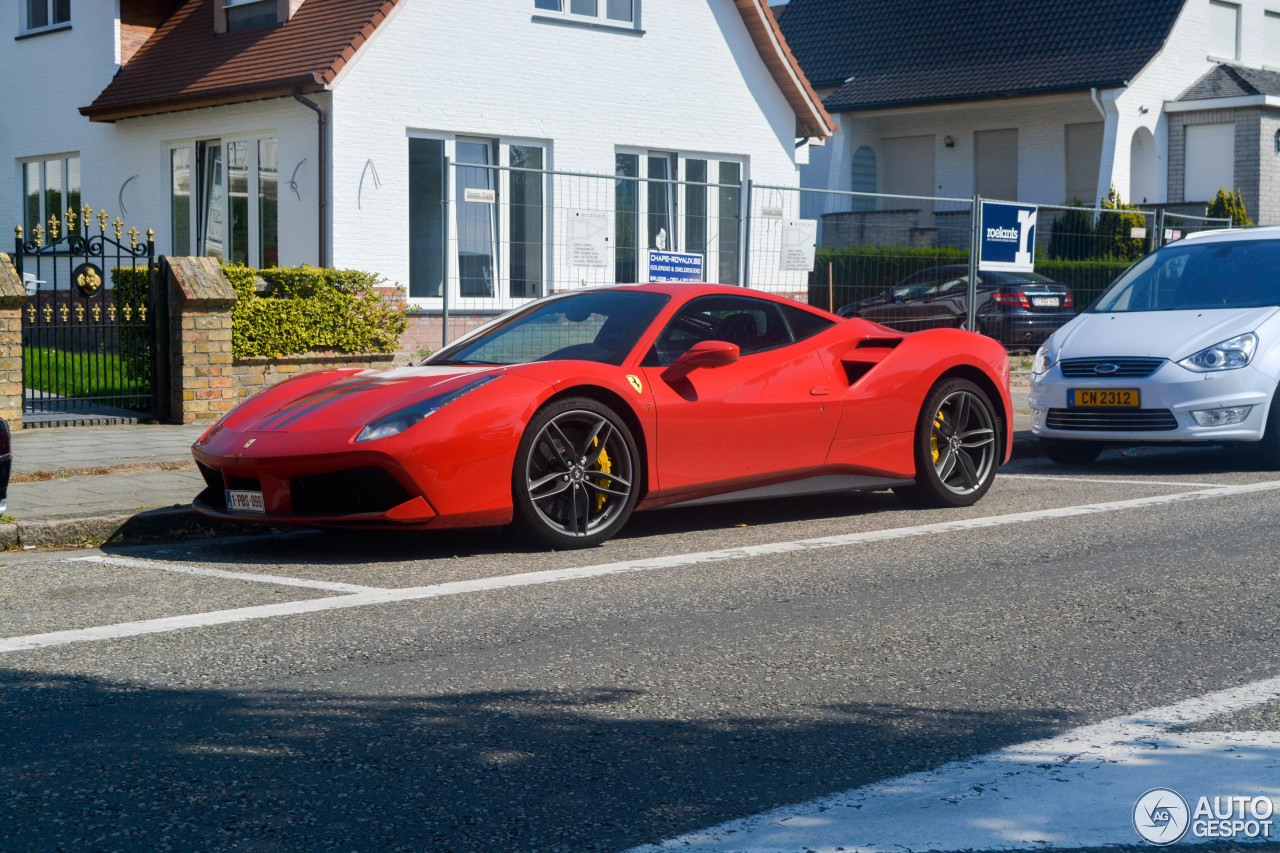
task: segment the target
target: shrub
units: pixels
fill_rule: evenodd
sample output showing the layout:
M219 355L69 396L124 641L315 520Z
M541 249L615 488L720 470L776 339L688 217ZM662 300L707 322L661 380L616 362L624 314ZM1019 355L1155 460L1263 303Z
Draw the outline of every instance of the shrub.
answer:
M117 313L120 364L128 381L142 382L150 378L152 357L150 323L152 319L149 315L151 310L149 269L145 266L135 267L114 267L110 273L112 284L112 300ZM139 309L144 306L148 309L147 320L143 320ZM125 310L126 305L129 309L127 321Z
M1096 255L1126 260L1135 260L1146 254L1146 242L1143 238L1131 238L1132 228L1143 228L1147 225L1145 216L1137 212L1137 205L1124 203L1113 185L1101 206L1102 208L1095 230L1097 241Z
M238 296L232 314L232 348L234 356L280 356L319 350L370 353L395 351L408 323L402 289L397 289L393 298L386 300L377 288L383 279L376 274L347 270L323 269L310 266L257 270L235 265L223 267ZM261 295L256 284L264 282Z
M1094 236L1093 211L1084 208L1085 203L1076 197L1071 203L1073 207L1056 216L1053 222L1047 252L1049 257L1055 259L1078 260L1091 257L1096 249Z
M1240 227L1249 227L1255 224L1249 219L1238 188L1229 193L1225 188L1220 188L1215 198L1207 208L1207 216L1214 217L1230 217L1233 226Z

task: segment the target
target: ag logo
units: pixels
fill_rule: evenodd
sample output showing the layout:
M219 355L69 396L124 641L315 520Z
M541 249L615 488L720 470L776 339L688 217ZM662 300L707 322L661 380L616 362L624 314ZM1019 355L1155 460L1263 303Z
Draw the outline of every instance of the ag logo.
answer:
M638 394L643 392L643 386L639 377L634 375L628 375L627 379L631 386Z
M1187 802L1177 792L1167 788L1154 788L1143 794L1133 806L1133 823L1136 830L1143 839L1153 844L1162 846L1172 844L1182 839L1188 830L1190 812Z

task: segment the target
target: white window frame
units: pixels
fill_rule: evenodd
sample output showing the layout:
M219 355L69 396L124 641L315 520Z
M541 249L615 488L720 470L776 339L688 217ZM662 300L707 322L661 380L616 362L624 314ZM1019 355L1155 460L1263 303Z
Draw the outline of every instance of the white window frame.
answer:
M32 239L30 224L26 221L27 209L26 172L29 165L34 164L39 168L40 184L38 194L40 210L38 224L43 229L47 229L52 212L47 210L48 164L55 161L59 163L62 196L65 203L64 209L56 212L60 223L59 234L65 234L65 208L69 206L70 184L70 161L74 159L81 163L80 180L81 184L77 191L81 193L81 204L83 204L83 163L79 152L65 152L36 157L30 157L19 160L18 191L20 203L18 221L24 226L24 240ZM77 204L75 212L80 213L81 207Z
M558 3L558 8L544 8L535 0L534 15L540 17L555 18L597 26L626 30L638 30L640 25L642 0L632 0L632 17L630 21L619 20L608 17L608 0L596 0L597 7L595 15L571 11L575 0L544 0L548 3Z
M704 281L714 282L718 275L720 256L720 189L723 185L719 181L720 165L725 162L737 164L744 188L748 173L748 160L745 156L679 151L661 151L649 149L619 146L615 150L615 154L639 156L637 193L636 262L638 279L644 279L642 253L649 249L649 195L647 190L649 159L651 155L665 159L674 155L677 161L676 180L676 210L672 225L674 235L666 251L687 253L686 239L687 193L688 189L687 160L701 160L707 163L706 198L706 247L703 260ZM738 241L739 263L738 281L742 281L743 245L740 232Z
M1268 70L1280 70L1280 11L1274 10L1264 10L1263 29L1262 29L1264 49L1262 60L1263 67Z
M29 4L32 0L21 0L21 6L21 35L36 34L71 28L70 4L68 4L68 16L66 21L55 21L55 11L58 0L39 0L45 4L48 24L41 26L31 26Z
M189 153L190 175L188 245L193 253L202 251L200 230L202 194L197 188L203 186L203 175L200 171L197 153L198 143L218 141L222 155L224 195L222 209L225 232L223 240L229 242L231 225L231 200L229 166L227 152L230 144L245 143L247 151L248 211L248 266L255 269L262 268L263 261L261 244L259 140L280 138L275 130L217 136L204 136L187 141L166 143L164 161L167 223L173 223L172 150L186 149ZM229 261L229 249L224 243L222 258ZM283 182L277 177L277 199ZM169 246L172 251L174 235L170 235Z
M543 172L551 172L553 154L551 141L543 139L486 136L482 134L424 132L409 130L407 138L436 140L444 143L444 157L448 164L443 191L447 204L448 215L445 220L445 285L449 308L456 311L478 310L510 310L549 293L553 264L552 182L544 176L543 195L543 214L542 291L537 297L519 298L510 296L511 246L511 224L509 215L511 194L510 148L524 146L541 148L543 152ZM497 179L494 183L496 192L497 222L494 285L495 296L487 298L461 295L461 272L458 260L457 169L475 164L458 164L457 145L459 141L472 143L497 140ZM409 297L407 301L413 310L442 311L445 303L444 297ZM406 265L408 261L408 246L406 242Z
M1223 0L1209 0L1210 15L1206 36L1212 38L1213 34L1214 16L1221 13L1215 13L1213 9L1234 11L1234 47L1231 53L1217 52L1213 50L1214 45L1210 44L1210 51L1208 56L1209 60L1226 60L1232 62L1238 62L1240 58L1241 44L1241 26L1242 8L1240 4Z

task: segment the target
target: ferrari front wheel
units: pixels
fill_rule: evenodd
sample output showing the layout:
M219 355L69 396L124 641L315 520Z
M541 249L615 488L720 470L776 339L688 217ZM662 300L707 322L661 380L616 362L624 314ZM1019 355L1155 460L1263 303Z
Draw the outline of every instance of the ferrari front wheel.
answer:
M639 494L639 458L634 440L625 422L612 409L590 398L569 398L552 403L537 412L528 425L518 447L512 482L515 521L520 528L536 541L557 549L594 547L616 534L632 513Z
M916 477L914 485L894 489L898 495L911 504L938 507L972 506L987 492L994 480L999 458L997 419L991 402L983 391L967 380L952 379L939 382L928 394L917 422L914 439Z

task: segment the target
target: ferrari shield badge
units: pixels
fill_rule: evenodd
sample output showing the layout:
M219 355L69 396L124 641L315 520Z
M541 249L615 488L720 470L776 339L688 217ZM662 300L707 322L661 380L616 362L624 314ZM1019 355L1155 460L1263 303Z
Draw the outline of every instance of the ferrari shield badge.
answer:
M631 386L638 394L643 392L643 386L639 377L635 375L628 375L627 379Z

